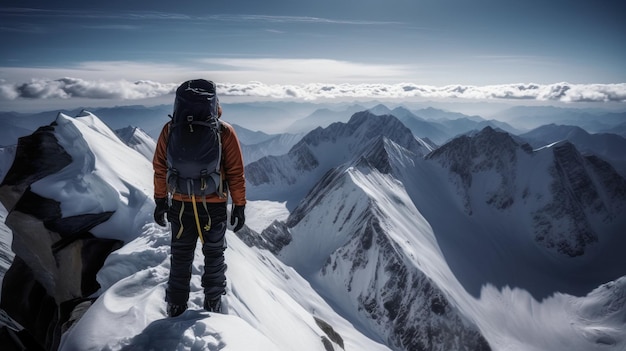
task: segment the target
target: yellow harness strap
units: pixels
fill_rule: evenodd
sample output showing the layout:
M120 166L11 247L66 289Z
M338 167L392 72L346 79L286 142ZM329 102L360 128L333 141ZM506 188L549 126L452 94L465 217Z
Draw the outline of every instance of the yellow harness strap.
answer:
M204 238L203 240L202 232L199 220L199 216L198 214L197 207L195 199L195 195L192 194L192 202L194 213L195 220L197 228L198 233L201 243L204 243Z
M202 229L199 221L199 217L196 203L195 199L195 195L192 194L192 203L196 225L199 237L201 242L204 243L204 239L202 233ZM181 209L179 213L179 219L180 227L176 236L177 240L181 237L184 228L182 218L184 211L185 206L185 202L181 200ZM204 228L208 232L211 227L211 218L212 217L208 216L208 221ZM209 212L205 201L203 198L203 206L208 215Z
M176 236L177 239L179 239L183 232L183 223L182 218L184 211L184 202L185 201L181 202L181 209L179 213L179 219L180 227L178 232Z

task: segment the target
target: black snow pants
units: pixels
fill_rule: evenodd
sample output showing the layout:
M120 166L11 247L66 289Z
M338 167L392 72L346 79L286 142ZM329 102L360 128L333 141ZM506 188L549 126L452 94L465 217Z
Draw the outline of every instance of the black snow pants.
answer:
M227 267L225 262L224 253L226 246L225 233L227 225L226 203L206 203L207 210L202 203L197 203L196 209L198 216L198 224L196 221L196 217L192 203L173 200L168 213L168 219L171 224L172 233L171 244L171 265L165 300L171 304L184 305L189 300L190 284L195 248L199 238L198 225L200 226L203 240L202 247L204 258L204 271L201 280L206 299L211 299L225 293L226 281L225 271Z

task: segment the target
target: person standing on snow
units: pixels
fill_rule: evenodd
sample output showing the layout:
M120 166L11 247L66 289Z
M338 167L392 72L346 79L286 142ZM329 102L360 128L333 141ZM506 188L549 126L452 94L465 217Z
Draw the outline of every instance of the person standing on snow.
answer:
M212 81L198 79L184 82L177 88L172 120L164 125L159 137L153 160L154 175L155 223L166 227L165 213L171 225L171 268L165 296L168 317L178 316L186 310L189 297L191 272L197 240L201 239L204 258L204 270L201 281L205 296L204 307L209 312L221 312L221 296L226 293L226 267L224 253L226 247L225 234L227 227L227 203L229 191L232 199L231 223L235 232L243 227L245 220L244 210L246 205L244 167L240 143L233 127L220 120L222 110ZM211 175L210 166L202 165L201 176L182 177L181 172L190 167L188 162L217 164L217 169ZM176 162L186 158L187 166L177 166Z

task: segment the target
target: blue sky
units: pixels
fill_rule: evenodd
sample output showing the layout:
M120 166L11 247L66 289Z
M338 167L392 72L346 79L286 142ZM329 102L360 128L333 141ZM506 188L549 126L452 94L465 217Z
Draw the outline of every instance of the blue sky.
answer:
M617 1L565 1L425 0L211 1L104 1L97 3L82 1L52 1L4 0L0 10L0 99L13 100L26 97L71 98L86 89L107 97L105 90L118 87L121 80L151 82L146 85L166 90L174 83L202 76L238 89L252 81L266 85L345 84L349 85L410 83L420 86L489 86L533 83L554 90L554 83L618 85L620 97L626 80L626 15ZM67 89L63 78L74 78L74 89ZM41 94L61 87L64 93Z

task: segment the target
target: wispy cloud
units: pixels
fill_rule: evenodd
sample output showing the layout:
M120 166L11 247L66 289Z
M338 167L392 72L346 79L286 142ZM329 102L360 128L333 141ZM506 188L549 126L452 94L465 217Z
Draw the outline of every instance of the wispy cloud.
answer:
M377 25L400 24L402 22L386 21L358 20L352 20L337 18L328 18L305 16L268 15L246 14L223 14L201 15L193 15L171 12L147 11L136 11L114 12L102 10L56 10L32 8L16 8L18 7L4 8L0 7L0 14L5 17L36 18L46 17L51 18L78 18L82 19L87 18L108 19L143 20L184 21L204 21L211 22L215 21L232 22L282 23L307 23L357 25Z
M245 81L254 80L272 83L276 81L285 82L305 82L309 81L342 82L391 80L396 81L410 74L415 68L408 65L392 64L381 64L365 63L327 59L314 59L256 58L210 58L196 61L206 69L219 71L223 75L229 76L233 81Z
M250 82L245 84L227 83L218 83L218 93L224 96L246 96L250 97L311 100L326 98L351 98L402 99L423 98L432 99L445 98L490 100L499 99L514 99L568 102L626 102L626 83L614 84L571 84L567 83L545 84L511 84L480 86L462 85L434 86L420 85L412 83L386 84L324 84L318 83L294 85L266 84L259 82ZM0 81L0 100L33 99L68 99L77 98L129 100L151 98L172 94L179 83L161 83L148 80L130 81L123 80L107 81L93 81L74 78L63 78L52 80L41 79L15 84Z
M265 15L253 15L237 14L235 15L215 15L203 17L197 17L211 20L232 21L259 22L276 23L310 23L333 24L360 25L376 25L399 24L402 22L382 21L360 20L335 19L305 16L287 16Z

